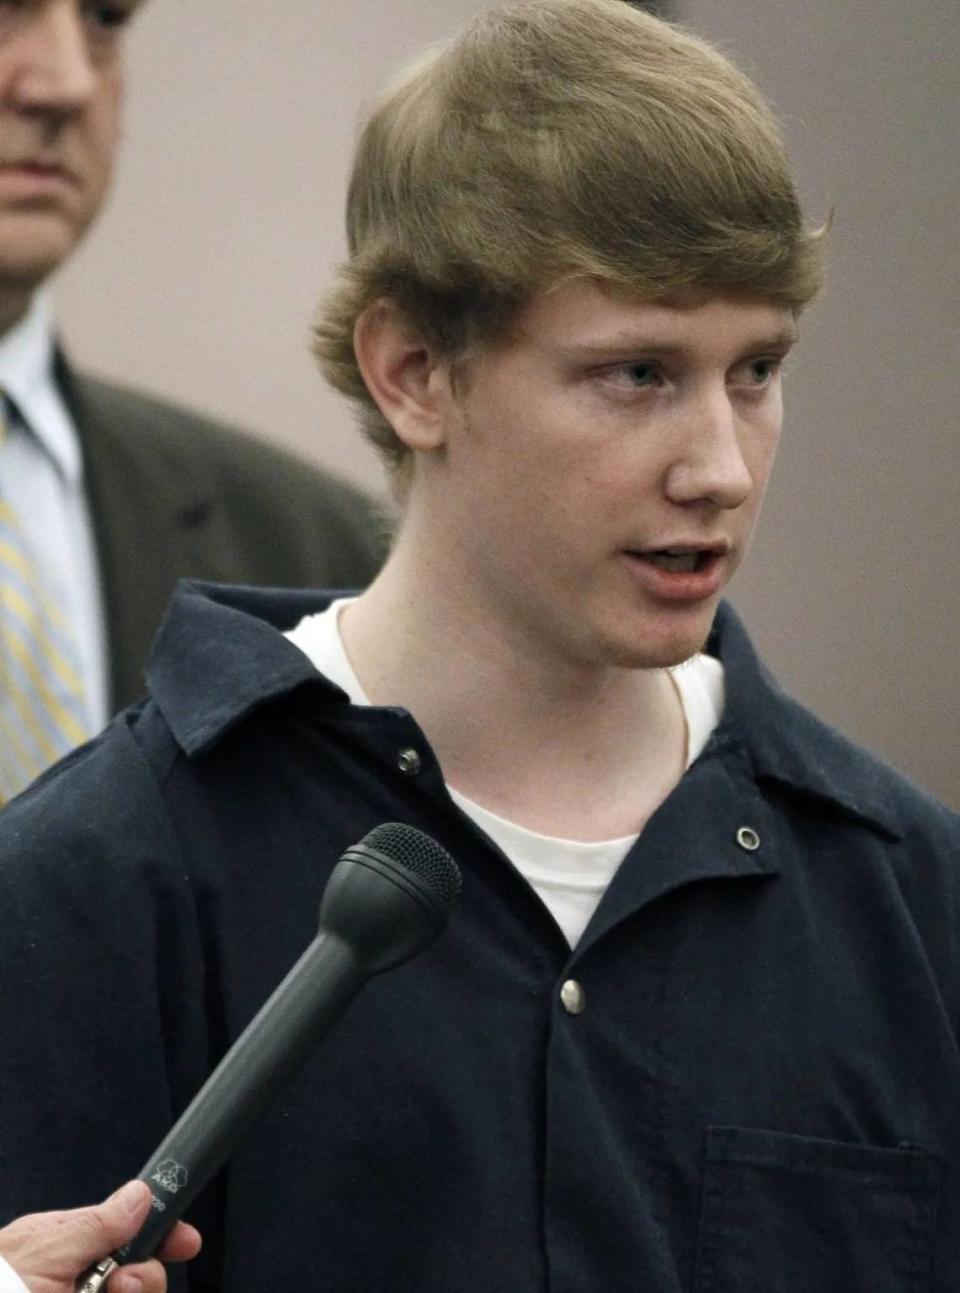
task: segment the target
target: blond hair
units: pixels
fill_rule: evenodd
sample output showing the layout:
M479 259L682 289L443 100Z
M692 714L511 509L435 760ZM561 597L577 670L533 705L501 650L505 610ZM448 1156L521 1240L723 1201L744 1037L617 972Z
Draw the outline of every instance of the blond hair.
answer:
M358 141L347 203L349 254L315 324L314 350L330 383L359 404L365 430L390 467L402 467L409 454L370 397L357 364L352 338L356 320L377 298L390 297L422 340L451 363L500 338L535 293L569 276L587 276L616 293L660 302L699 293L756 296L798 311L816 295L822 274L822 231L806 227L776 121L753 83L703 40L618 0L526 0L487 11L453 42L424 56L391 86L377 104Z

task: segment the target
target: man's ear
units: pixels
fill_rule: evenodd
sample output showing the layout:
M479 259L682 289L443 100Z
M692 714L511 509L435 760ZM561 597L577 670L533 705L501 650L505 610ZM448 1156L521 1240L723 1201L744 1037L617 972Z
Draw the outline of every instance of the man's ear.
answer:
M358 318L354 330L354 348L357 361L368 390L402 442L410 449L423 451L439 448L444 442L445 414L451 398L448 366L434 355L429 345L417 337L394 303L382 298L369 306Z

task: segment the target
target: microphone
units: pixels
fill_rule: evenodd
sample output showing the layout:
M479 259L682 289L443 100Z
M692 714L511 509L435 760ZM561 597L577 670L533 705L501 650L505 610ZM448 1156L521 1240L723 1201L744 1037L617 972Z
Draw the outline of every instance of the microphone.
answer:
M330 875L320 906L319 933L227 1053L139 1174L153 1192L153 1209L138 1234L119 1251L88 1270L77 1283L77 1293L97 1293L118 1265L146 1259L229 1155L238 1140L277 1097L370 978L410 960L432 943L445 927L460 888L460 872L450 855L432 838L408 825L384 822L343 854Z

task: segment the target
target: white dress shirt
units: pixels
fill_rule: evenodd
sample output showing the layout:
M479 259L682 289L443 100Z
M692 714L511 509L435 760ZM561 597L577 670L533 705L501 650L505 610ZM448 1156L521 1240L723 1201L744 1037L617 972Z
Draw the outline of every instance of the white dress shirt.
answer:
M36 567L44 572L51 594L71 623L82 662L91 733L100 730L108 718L108 668L105 620L94 536L84 485L82 456L76 428L54 379L51 315L45 297L36 296L27 315L0 339L0 388L10 396L20 416L13 417L0 447L0 493L17 512L20 527Z

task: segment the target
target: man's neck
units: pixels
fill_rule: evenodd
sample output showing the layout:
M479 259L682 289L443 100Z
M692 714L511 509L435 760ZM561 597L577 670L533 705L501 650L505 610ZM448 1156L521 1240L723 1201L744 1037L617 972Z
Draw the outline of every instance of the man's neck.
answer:
M635 833L678 782L684 768L686 731L680 702L668 671L586 666L547 660L527 643L511 639L504 626L474 613L445 582L441 587L421 571L415 578L393 557L374 584L340 619L345 649L364 690L373 703L403 706L416 718L438 756L448 784L494 813L541 833L591 841Z

